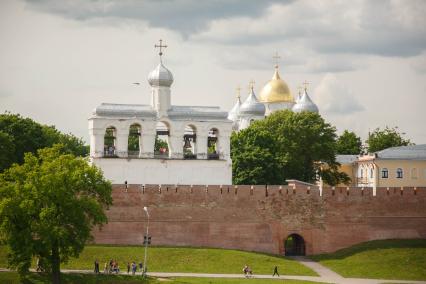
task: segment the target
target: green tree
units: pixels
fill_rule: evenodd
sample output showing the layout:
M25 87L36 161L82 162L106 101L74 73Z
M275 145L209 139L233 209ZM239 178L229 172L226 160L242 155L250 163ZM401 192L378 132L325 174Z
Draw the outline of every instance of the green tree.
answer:
M361 138L357 136L354 132L351 132L347 130L345 130L338 138L336 142L336 152L337 154L346 155L357 155L361 153L362 149L362 145Z
M319 114L307 112L295 113L288 111L278 111L264 119L254 123L248 128L232 136L231 143L231 151L233 166L234 183L257 184L261 183L272 184L283 184L289 178L296 179L308 182L313 182L318 174L322 175L325 181L330 184L335 184L341 181L347 181L347 175L337 172L338 164L335 159L335 142L336 136L334 127L324 121ZM323 171L320 162L329 165Z
M399 132L398 127L390 128L386 126L382 131L380 128L376 128L371 134L370 132L368 139L365 141L368 146L368 152L371 153L379 151L387 148L399 146L406 146L412 144L410 140L403 137L406 134Z
M65 148L59 144L51 148L40 149L37 156L31 153L26 153L23 165L15 164L0 175L0 238L11 248L8 260L10 268L17 268L21 275L25 275L30 267L32 257L38 257L45 264L45 268L52 272L52 283L60 283L60 263L67 261L69 257L77 257L83 249L86 242L91 239L91 231L93 227L107 222L107 218L104 212L104 208L112 204L111 190L111 184L104 179L100 170L94 166L89 164L86 159L69 154L63 154Z
M5 113L0 115L0 131L8 135L13 142L13 148L7 147L8 151L13 151L11 156L7 156L7 159L2 152L2 162L0 162L0 172L9 167L13 163L22 163L24 159L24 154L28 152L35 153L39 149L47 147L50 147L55 144L63 144L65 148L68 152L78 156L86 156L89 151L89 147L80 139L71 134L64 134L59 131L53 126L42 125L29 118L24 118L17 114Z
M252 127L250 127L237 133L233 133L231 137L231 154L233 162L233 184L280 184L284 177L283 176L282 166L279 160L279 156L275 154L277 150L277 145L276 141L270 132L253 124Z
M6 133L0 131L0 172L4 169L10 166L14 161L15 146L14 145L13 137L12 137Z

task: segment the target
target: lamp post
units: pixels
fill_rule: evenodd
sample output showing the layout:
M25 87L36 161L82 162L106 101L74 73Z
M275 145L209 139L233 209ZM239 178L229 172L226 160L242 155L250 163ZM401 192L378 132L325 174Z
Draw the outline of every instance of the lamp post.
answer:
M145 247L144 256L144 262L143 271L143 275L146 276L147 268L147 251L149 236L149 214L148 209L146 206L143 208L147 216L147 220L146 235L144 238Z

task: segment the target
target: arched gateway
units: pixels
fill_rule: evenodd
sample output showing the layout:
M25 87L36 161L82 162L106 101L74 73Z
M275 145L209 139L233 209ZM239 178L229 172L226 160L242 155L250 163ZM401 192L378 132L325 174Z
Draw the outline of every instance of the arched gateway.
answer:
M305 254L305 242L302 236L301 236L297 234L292 234L288 236L284 242L285 254L287 256L304 256Z

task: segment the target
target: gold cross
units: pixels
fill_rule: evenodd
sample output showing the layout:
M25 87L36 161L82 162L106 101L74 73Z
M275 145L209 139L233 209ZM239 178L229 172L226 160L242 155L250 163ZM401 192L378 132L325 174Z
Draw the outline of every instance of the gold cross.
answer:
M278 67L278 60L282 57L279 56L278 52L275 52L275 53L272 58L273 58L275 63L275 67Z
M240 94L241 88L239 85L236 89L237 93L237 96L236 96L239 100L241 96Z
M249 88L252 92L253 91L255 82L253 79L249 82Z
M309 84L310 83L305 80L302 84L304 85L304 90L306 91Z
M160 52L159 53L160 58L163 54L163 50L161 49L166 48L167 48L167 45L162 45L162 41L163 42L161 38L159 41L160 44L158 45L154 44L156 45L153 47L158 48L159 48Z

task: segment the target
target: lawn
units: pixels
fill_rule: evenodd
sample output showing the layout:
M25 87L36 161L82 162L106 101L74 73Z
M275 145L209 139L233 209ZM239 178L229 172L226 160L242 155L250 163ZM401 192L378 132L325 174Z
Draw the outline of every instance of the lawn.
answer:
M367 242L348 248L337 251L336 253L313 256L312 259L317 261L345 277L355 277L383 279L420 280L426 280L426 239L415 239L413 240L383 240Z
M318 276L315 272L293 260L278 256L234 250L215 249L203 248L181 248L153 247L148 249L148 271L163 272L182 272L205 273L242 273L242 269L245 264L249 265L255 274L272 274L275 265L279 266L279 273L285 275L295 275ZM137 261L135 262L143 261L144 252L143 248L134 246L99 246L87 246L78 259L71 258L68 263L61 266L64 269L93 269L93 263L95 259L99 260L102 271L104 263L112 259L118 261L121 270L124 271L128 262ZM6 267L6 249L4 246L0 248L0 267Z
M213 278L170 278L172 279L164 278L160 279L150 278L146 280L142 279L141 276L108 275L98 275L98 276L91 274L62 274L61 278L63 283L71 284L111 284L115 283L124 284L134 284L138 283L153 284L165 283L176 284L238 284L242 283L247 284L247 283L254 284L276 284L280 283L291 284L308 284L317 283L319 282L300 281L294 280L250 279L235 279ZM15 272L0 272L0 283L16 284L20 283L31 284L45 284L50 283L50 278L46 275L40 275L32 272L24 282L20 282L18 274Z

